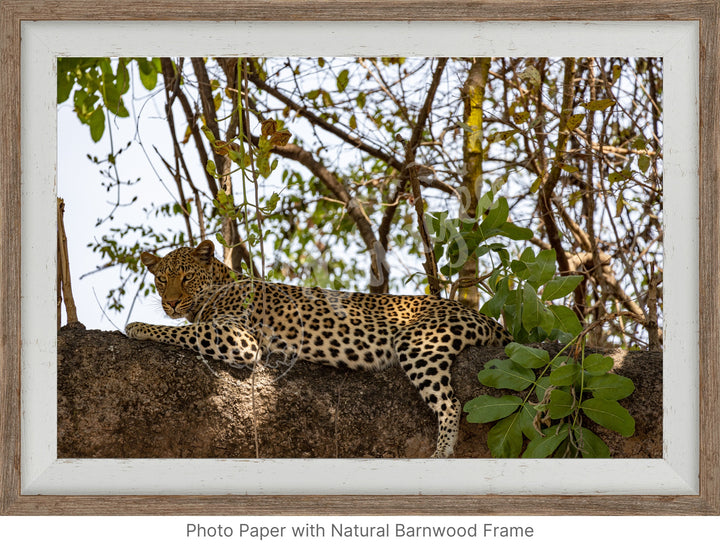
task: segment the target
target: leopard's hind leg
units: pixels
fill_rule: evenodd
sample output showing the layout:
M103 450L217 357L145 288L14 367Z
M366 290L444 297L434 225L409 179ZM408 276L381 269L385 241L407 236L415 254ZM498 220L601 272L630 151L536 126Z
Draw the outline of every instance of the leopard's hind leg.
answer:
M461 405L452 388L450 368L457 355L466 345L465 340L451 334L446 324L439 320L419 321L419 322L398 332L393 339L394 348L400 365L425 402L437 414L438 428L437 445L432 458L446 458L452 455L457 438L461 411Z

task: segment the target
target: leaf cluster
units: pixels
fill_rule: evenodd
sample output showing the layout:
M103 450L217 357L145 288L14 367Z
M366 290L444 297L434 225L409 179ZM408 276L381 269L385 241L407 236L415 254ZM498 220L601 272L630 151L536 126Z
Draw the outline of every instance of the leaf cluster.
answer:
M494 457L522 457L541 458L553 455L560 457L606 457L610 452L602 439L582 424L587 417L602 426L628 436L634 432L634 419L617 401L631 394L635 387L629 379L610 372L614 363L611 358L595 354L577 360L561 353L551 359L547 351L525 345L550 339L566 344L563 351L583 340L582 326L576 314L566 305L552 303L569 295L582 281L582 275L556 276L556 255L553 249L542 250L537 254L528 246L514 259L504 243L495 239L526 240L532 238L532 231L518 227L507 221L509 211L506 197L494 197L494 188L479 200L484 214L477 220L448 219L445 213L433 213L427 217L429 226L436 239L436 254L447 260L440 271L447 277L454 275L469 255L492 256L495 268L486 279L493 296L479 310L492 318L503 317L506 327L516 340L505 348L508 358L489 361L477 377L484 386L525 394L484 395L471 400L463 407L472 423L495 422L488 434L488 445Z
M484 385L498 389L524 393L497 396L483 395L465 403L464 409L468 414L468 421L475 423L495 422L488 434L488 445L494 457L508 458L513 457L533 458L560 457L609 457L609 448L598 435L583 425L584 418L588 418L601 426L627 436L634 434L635 424L633 418L617 401L630 395L635 390L632 381L627 378L610 372L613 366L613 359L595 353L578 360L560 353L551 359L547 351L512 342L506 348L507 359L490 361L478 375L479 381Z
M133 61L137 66L140 79L144 87L149 91L153 90L157 83L157 77L161 70L159 58L119 58L114 64L110 58L71 58L57 58L57 103L60 104L66 101L74 89L73 100L74 110L81 122L89 126L92 140L97 143L103 136L106 124L105 109L119 117L130 117L122 97L129 90L131 81L128 67Z

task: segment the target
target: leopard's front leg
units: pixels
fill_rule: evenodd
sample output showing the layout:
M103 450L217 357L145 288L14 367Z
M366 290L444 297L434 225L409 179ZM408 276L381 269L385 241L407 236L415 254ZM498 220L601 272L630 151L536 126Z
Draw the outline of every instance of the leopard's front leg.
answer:
M260 348L256 340L238 320L228 318L196 323L182 326L168 326L134 322L127 325L125 330L128 337L141 340L149 340L181 346L211 357L217 360L221 360L235 366L253 364L260 358Z

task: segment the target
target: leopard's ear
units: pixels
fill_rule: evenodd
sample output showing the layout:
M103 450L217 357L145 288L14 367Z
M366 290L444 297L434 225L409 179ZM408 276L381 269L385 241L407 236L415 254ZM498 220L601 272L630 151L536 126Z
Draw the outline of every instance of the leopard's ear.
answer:
M140 258L142 263L148 268L149 272L154 274L157 267L157 263L162 259L155 255L148 252L142 252Z
M194 258L200 263L206 266L210 264L214 257L214 246L213 242L209 240L205 240L200 243L195 249L193 253Z

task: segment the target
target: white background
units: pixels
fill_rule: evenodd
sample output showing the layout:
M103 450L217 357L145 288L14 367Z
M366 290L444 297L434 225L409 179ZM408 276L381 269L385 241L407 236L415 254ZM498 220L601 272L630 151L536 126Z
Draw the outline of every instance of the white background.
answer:
M447 550L474 552L483 551L548 551L618 552L642 550L657 552L684 550L712 550L716 548L720 519L713 517L497 517L233 517L93 517L89 518L47 517L0 518L0 545L6 550L51 550L55 552L116 552L162 550L177 552L229 551L272 551L276 550L366 552L370 550L410 550L417 552ZM440 538L418 539L376 538L269 538L262 540L237 537L239 523L272 527L288 527L319 523L329 529L331 523L374 525L402 523L406 525L463 526L474 524L481 530L485 524L533 527L535 536L528 538ZM236 536L228 538L187 538L186 531L188 522L208 526L233 526Z

